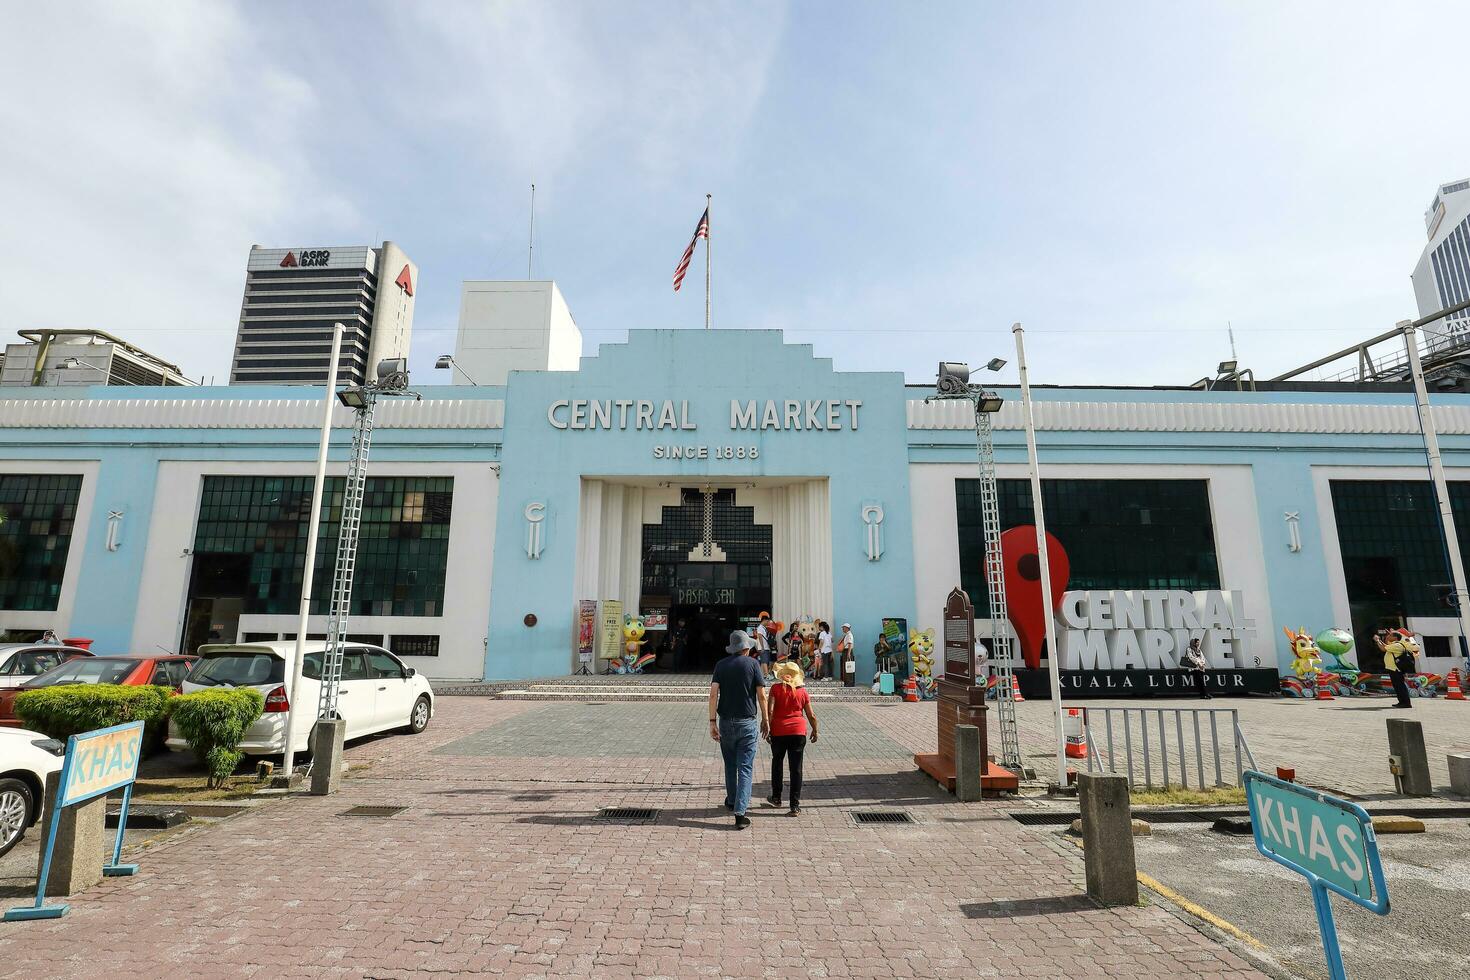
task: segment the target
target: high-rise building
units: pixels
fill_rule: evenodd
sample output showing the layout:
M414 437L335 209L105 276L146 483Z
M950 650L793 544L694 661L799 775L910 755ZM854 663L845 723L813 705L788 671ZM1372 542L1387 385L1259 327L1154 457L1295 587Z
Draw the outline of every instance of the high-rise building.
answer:
M252 245L231 373L231 384L324 384L327 379L334 322L346 325L337 383L359 383L373 378L375 365L384 358L408 357L418 268L394 242L386 241L380 246L269 248Z
M1470 178L1441 185L1425 215L1428 240L1412 276L1419 316L1425 316L1470 299ZM1470 330L1470 309L1424 326L1425 343L1430 352L1464 343Z

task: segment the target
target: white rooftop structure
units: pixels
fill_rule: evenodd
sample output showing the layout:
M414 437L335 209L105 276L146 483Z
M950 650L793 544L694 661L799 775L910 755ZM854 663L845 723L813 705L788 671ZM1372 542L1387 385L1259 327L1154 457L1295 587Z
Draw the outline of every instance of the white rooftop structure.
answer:
M560 291L554 281L464 281L454 359L453 381L459 384L504 385L511 370L547 371L577 370L582 352L582 336Z

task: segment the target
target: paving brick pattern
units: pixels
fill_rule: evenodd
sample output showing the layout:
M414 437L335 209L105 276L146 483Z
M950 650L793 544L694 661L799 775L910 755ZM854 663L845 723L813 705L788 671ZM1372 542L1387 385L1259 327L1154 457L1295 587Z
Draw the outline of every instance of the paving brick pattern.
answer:
M1025 977L1257 976L1244 961L1156 906L1103 910L1082 903L1079 855L1008 818L1005 804L958 804L896 756L932 725L932 706L854 707L813 753L803 814L794 820L775 810L753 811L753 830L735 833L723 809L719 762L708 750L703 720L680 705L583 708L601 723L572 726L564 704L465 698L443 700L432 728L420 737L379 738L350 747L347 757L362 768L335 798L293 798L147 848L138 878L109 880L73 900L72 913L60 921L0 925L0 975L20 977L171 976L414 976L438 972L523 977ZM662 812L650 826L606 826L591 819L601 806L653 806ZM848 814L856 807L906 808L914 825L859 827ZM385 820L341 815L355 804L404 804L406 812ZM849 735L872 756L835 744ZM626 746L656 746L662 754L641 756Z

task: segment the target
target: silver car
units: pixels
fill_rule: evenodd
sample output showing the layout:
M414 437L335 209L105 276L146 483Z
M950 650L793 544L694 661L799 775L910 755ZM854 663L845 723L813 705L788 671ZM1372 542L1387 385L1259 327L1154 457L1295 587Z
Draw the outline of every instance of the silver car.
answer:
M72 658L93 655L87 650L63 645L29 643L0 645L0 688L18 687L28 680Z

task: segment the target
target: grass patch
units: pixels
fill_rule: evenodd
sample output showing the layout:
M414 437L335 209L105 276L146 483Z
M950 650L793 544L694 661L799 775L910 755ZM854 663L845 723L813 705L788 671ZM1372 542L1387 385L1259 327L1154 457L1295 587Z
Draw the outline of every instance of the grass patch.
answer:
M159 776L141 777L135 783L132 799L136 802L156 803L222 801L243 799L248 798L264 785L253 776L230 776L222 787L214 789L207 788L205 776L197 775L186 776L168 777Z
M1136 790L1131 794L1131 804L1136 807L1140 805L1155 806L1199 806L1244 805L1246 801L1244 788L1238 787L1226 787L1206 789L1188 789L1173 787L1168 789Z

